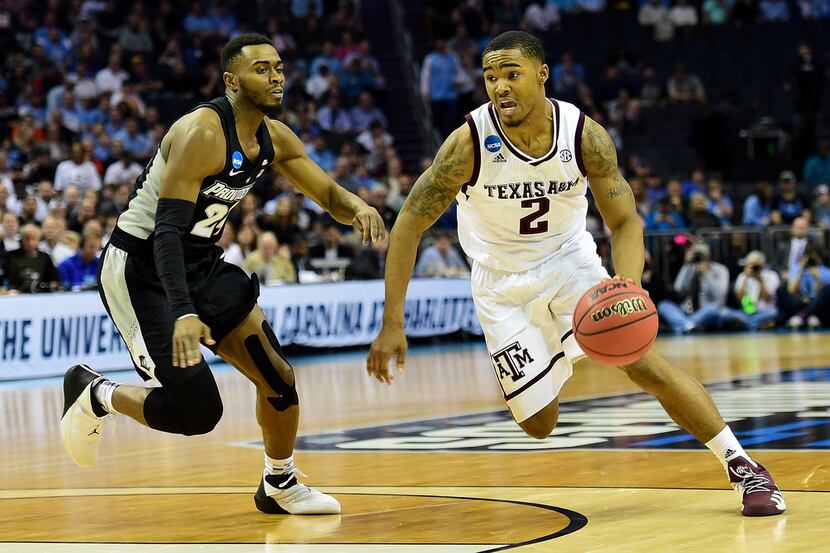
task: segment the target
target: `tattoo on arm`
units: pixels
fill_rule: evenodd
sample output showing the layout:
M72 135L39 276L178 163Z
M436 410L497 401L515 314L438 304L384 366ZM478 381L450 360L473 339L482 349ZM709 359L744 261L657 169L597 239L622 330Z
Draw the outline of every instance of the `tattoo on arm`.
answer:
M629 185L622 175L618 173L616 177L614 185L607 190L606 194L609 199L615 199L621 197L633 200L633 194Z
M590 118L586 117L582 137L582 155L584 165L589 175L606 176L617 170L617 155L615 146L608 133L605 129Z
M443 214L460 190L461 186L466 179L468 160L464 158L462 148L454 141L448 141L445 145L447 151L439 151L431 167L419 177L403 208L416 216L429 220L430 224Z

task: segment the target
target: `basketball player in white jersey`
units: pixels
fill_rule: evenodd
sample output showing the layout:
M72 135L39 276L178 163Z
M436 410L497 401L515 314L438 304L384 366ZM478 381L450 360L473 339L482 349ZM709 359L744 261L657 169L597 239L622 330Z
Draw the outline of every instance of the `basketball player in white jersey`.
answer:
M472 293L496 374L514 419L528 435L543 440L554 430L558 417L558 395L576 363L586 356L573 337L571 322L576 304L585 291L609 276L600 262L593 239L586 230L587 184L611 233L613 259L617 277L640 284L644 261L643 233L629 185L618 170L616 150L607 132L573 105L544 97L549 71L541 43L530 34L512 31L495 37L483 51L483 73L490 102L473 111L441 146L431 167L421 175L405 203L392 230L386 265L386 300L382 330L370 349L366 367L381 382L392 383L388 360L395 355L399 372L403 369L407 345L403 327L405 295L422 233L431 226L454 199L458 202L459 240L472 261ZM706 388L653 351L639 361L621 368L637 386L656 396L673 420L703 443L719 458L742 501L742 514L749 516L778 515L786 510L782 495L765 468L751 459L724 422Z

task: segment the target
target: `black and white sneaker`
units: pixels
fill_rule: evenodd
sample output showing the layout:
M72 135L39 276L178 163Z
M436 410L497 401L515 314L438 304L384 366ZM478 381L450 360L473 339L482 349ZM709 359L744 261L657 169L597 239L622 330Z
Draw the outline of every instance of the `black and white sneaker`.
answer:
M288 474L276 475L264 474L254 498L257 509L264 513L271 514L287 514L310 515L339 514L341 510L339 502L334 498L298 482L295 473L303 474L292 466Z
M75 365L66 372L63 385L64 391L64 409L60 424L60 431L64 446L70 458L78 465L84 467L91 467L97 462L101 433L107 414L94 398L92 392L92 387L106 378L85 365Z

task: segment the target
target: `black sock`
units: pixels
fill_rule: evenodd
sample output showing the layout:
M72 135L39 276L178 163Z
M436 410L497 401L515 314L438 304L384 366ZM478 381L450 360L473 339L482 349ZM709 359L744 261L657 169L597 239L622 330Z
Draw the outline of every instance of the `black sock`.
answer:
M94 393L95 388L99 385L105 381L101 380L90 389L90 394L91 404L93 412L96 416L101 417L105 416L109 413L104 408L96 397Z

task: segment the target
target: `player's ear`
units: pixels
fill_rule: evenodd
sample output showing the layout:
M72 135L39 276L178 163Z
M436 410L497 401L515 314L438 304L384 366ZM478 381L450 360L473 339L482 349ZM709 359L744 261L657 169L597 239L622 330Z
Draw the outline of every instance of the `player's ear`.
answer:
M223 80L227 88L231 89L232 91L237 92L238 90L238 86L236 78L234 74L230 72L223 72Z
M542 64L539 69L537 73L537 79L539 84L544 84L547 80L549 76L549 68L547 64Z

